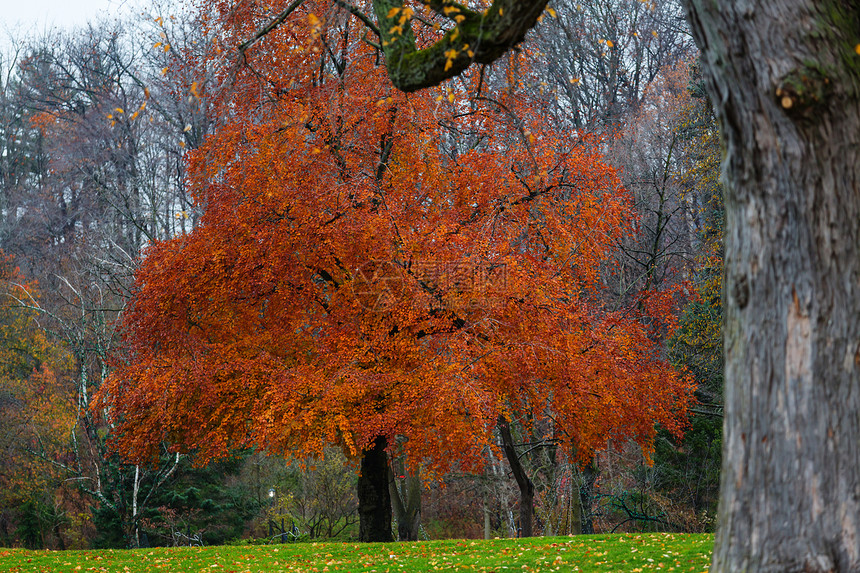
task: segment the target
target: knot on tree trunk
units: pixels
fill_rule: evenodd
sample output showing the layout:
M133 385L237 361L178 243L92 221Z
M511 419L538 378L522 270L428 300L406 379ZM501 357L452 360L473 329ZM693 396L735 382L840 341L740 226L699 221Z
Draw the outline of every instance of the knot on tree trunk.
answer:
M806 64L800 68L792 71L781 78L775 90L775 96L782 109L790 116L795 118L808 116L827 101L832 91L832 84L830 76L822 66L813 64Z

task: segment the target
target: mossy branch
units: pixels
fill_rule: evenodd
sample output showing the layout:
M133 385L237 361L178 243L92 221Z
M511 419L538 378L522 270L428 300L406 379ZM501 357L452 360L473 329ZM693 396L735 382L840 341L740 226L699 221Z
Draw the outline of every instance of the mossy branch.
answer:
M417 49L415 37L411 28L412 10L404 5L403 0L373 0L373 7L378 21L388 74L395 87L407 93L436 85L459 74L473 63L490 64L523 39L527 31L533 27L547 4L547 0L497 0L482 14L456 3L439 0L428 0L427 6L456 23L435 44L423 49Z
M424 5L455 24L435 44L423 49L418 50L411 22L416 16L411 7L405 6L403 0L373 0L373 7L379 27L355 7L344 0L332 0L335 4L355 15L374 33L380 37L380 45L385 56L388 74L394 86L406 93L437 85L461 73L472 63L490 64L523 39L527 31L533 27L544 10L549 0L496 0L482 14L452 0L423 0ZM305 0L295 0L281 13L252 37L238 46L241 61L246 51L259 40L281 25Z

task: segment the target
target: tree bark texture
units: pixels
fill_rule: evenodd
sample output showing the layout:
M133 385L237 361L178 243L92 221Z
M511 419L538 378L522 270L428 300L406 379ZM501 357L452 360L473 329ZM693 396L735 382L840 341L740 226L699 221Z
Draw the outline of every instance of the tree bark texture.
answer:
M533 537L534 493L535 489L533 483L530 479L525 468L521 464L517 455L509 422L501 416L498 422L504 452L520 491L520 498L519 511L520 515L519 532L520 537Z
M860 263L860 10L857 0L686 0L693 32L701 51L709 90L720 120L724 141L723 172L726 208L724 322L725 344L725 428L720 505L712 572L789 572L860 571Z
M393 541L391 525L391 516L392 508L388 482L389 474L388 461L386 452L387 442L386 437L378 436L370 448L364 451L360 466L361 473L358 481L357 490L359 505L359 541L364 542L388 542Z

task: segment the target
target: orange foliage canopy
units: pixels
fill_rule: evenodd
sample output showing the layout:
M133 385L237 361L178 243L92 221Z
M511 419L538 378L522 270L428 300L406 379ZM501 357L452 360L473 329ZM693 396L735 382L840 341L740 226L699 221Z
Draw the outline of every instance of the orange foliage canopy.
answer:
M631 309L612 310L602 302L601 265L630 218L628 197L593 146L529 118L526 102L510 94L479 100L448 92L403 95L390 87L371 50L345 22L329 46L313 20L298 19L270 35L255 54L253 70L240 70L231 93L220 103L226 121L191 158L191 187L206 213L193 233L151 245L137 275L136 295L123 323L128 354L98 395L114 426L115 444L132 459L152 457L163 440L209 460L234 448L255 447L283 453L320 453L325 443L337 443L356 456L379 436L405 436L405 453L444 469L450 461L475 462L500 416L527 409L553 418L557 435L585 458L612 439L634 439L648 449L657 423L678 430L690 395L690 384L659 358L643 324Z

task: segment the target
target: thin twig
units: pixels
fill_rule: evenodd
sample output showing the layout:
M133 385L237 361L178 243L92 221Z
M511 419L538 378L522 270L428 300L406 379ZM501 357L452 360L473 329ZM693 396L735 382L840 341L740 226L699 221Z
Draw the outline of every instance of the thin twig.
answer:
M243 57L246 50L266 35L274 30L283 23L286 18L302 4L303 4L305 0L296 0L291 4L280 14L267 25L258 31L251 39L247 40L237 47L241 57Z
M346 10L363 22L367 28L371 30L376 36L381 38L381 34L379 29L372 20L371 20L363 13L354 6L342 0L333 0L333 3Z

